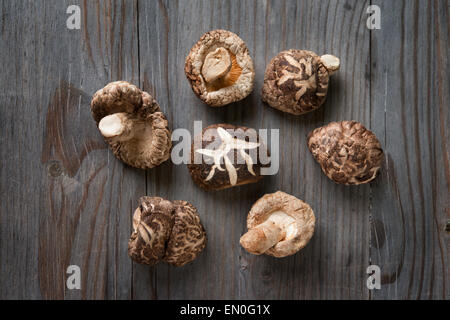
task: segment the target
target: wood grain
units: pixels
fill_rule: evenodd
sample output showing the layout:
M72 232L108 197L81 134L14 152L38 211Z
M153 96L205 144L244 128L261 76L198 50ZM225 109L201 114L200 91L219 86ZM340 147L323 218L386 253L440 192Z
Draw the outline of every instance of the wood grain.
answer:
M450 218L449 107L449 1L265 0L184 0L0 1L0 123L0 160L0 299L450 299L449 267L450 234L444 230ZM202 191L192 181L185 165L173 165L170 161L146 171L131 168L118 161L108 149L91 118L89 105L92 94L107 83L119 79L133 82L153 95L167 116L172 129L185 128L192 132L195 121L203 121L203 126L224 122L261 129L278 129L280 138L280 172L256 184L215 192ZM162 263L151 268L133 263L127 255L127 243L131 230L131 214L143 194L190 201L197 207L208 236L207 249L192 263L180 269ZM184 76L184 60L192 46L204 32L219 28L227 29L238 34L247 44L255 63L256 83L254 92L243 101L221 108L210 108L197 99ZM319 110L303 116L294 117L271 108L261 102L260 94L265 66L280 50L298 48L337 55L341 60L341 70L332 76L327 101ZM358 120L372 130L382 142L386 156L382 175L369 185L350 187L337 185L327 179L306 148L306 135L316 127L337 120ZM281 189L309 203L314 210L317 220L316 232L309 245L296 255L282 259L250 255L239 246L239 238L245 231L246 216L253 203L264 194ZM368 290L366 269L371 263L380 266L382 273L382 290ZM81 290L66 289L66 268L70 265L80 265L82 276ZM381 7L382 21L381 30L368 30L366 9L371 3ZM81 30L68 30L66 8L73 3L81 8Z
M145 173L124 166L108 150L91 117L89 105L92 94L111 80L123 79L138 82L137 27L136 3L126 1L120 2L86 1L78 3L82 9L82 30L67 30L66 25L68 1L2 1L1 63L3 67L1 79L2 131L2 158L1 192L2 201L0 258L1 262L0 290L2 298L44 298L48 299L97 298L131 298L132 265L127 256L125 239L129 236L131 211L139 196L145 193ZM81 290L66 290L66 268L72 264L80 266L82 273Z
M382 139L386 153L385 169L381 178L372 185L372 221L371 262L382 266L382 289L374 292L373 298L406 299L449 299L449 257L450 239L444 228L449 219L449 199L450 177L448 169L449 141L448 125L450 120L449 105L448 63L449 47L448 39L449 21L449 1L421 2L410 2L376 1L384 14L383 23L392 27L371 32L371 126L375 133Z

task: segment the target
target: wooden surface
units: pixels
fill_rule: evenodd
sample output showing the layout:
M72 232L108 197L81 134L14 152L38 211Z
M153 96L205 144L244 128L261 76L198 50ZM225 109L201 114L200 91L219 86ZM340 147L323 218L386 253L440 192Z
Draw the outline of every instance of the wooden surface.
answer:
M444 230L450 219L450 109L449 59L450 1L351 0L343 1L236 1L144 1L59 1L1 1L0 6L0 140L0 299L390 299L450 299L450 234ZM204 125L225 122L256 128L280 129L280 172L275 176L265 177L260 183L216 192L205 192L194 185L185 165L174 166L169 162L146 172L128 167L116 159L108 149L91 118L89 105L92 94L107 83L121 79L135 83L155 96L168 118L171 128L193 129L194 120L202 120ZM196 261L181 269L162 263L152 268L132 263L127 254L127 243L131 230L131 216L139 197L147 194L190 201L197 207L208 234L208 246ZM203 33L217 27L233 31L246 41L256 67L255 91L246 100L218 109L205 106L193 94L183 72L184 60L191 47ZM315 112L295 118L262 104L260 94L265 65L277 52L290 48L308 49L341 57L341 69L331 80L329 94L325 105ZM379 137L386 154L382 175L370 185L351 187L336 185L323 174L305 146L308 131L331 121L352 119L362 122ZM294 256L282 259L250 255L239 246L239 238L245 231L246 213L262 194L282 190L308 202L315 211L317 222L315 235L307 247ZM70 265L81 266L81 290L66 289L66 268ZM381 290L368 290L366 268L372 264L380 266L382 274ZM68 30L66 9L72 3L81 7L81 30ZM381 30L368 30L366 7L376 3L381 9Z

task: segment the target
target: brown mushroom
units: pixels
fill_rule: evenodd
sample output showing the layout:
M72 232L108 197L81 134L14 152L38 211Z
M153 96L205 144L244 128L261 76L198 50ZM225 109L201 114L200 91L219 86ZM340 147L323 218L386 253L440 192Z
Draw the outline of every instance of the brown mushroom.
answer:
M315 219L314 212L308 204L297 198L281 191L277 191L276 193L263 195L252 207L247 217L247 224L248 232L240 238L240 243L248 252L256 255L265 254L277 257L283 257L295 254L307 244L313 235L315 226Z
M196 208L186 201L170 201L157 197L146 197L140 197L140 205L136 210L133 217L133 230L128 245L128 252L130 257L136 262L149 265L153 265L162 260L176 266L182 266L194 260L197 256L206 246L206 234Z
M370 182L376 177L381 166L383 155L383 151L380 143L374 134L365 128L361 123L354 121L343 121L339 122L332 122L325 126L316 129L309 133L307 140L308 147L315 159L321 166L322 170L330 179L339 184L352 185L357 185Z
M201 222L196 208L191 204L185 201L172 201L175 206L174 217L174 222L171 234L167 243L165 257L164 255L163 260L176 266L181 266L195 259L200 252L206 247L206 234Z
M296 115L300 115L314 110L318 108L324 103L327 93L329 78L330 75L339 69L340 62L337 57L330 55L317 56L314 52L303 50L290 49L281 52L272 59L266 69L262 91L262 100L267 103L272 107L285 112Z
M269 157L270 155L265 145L260 139L255 130L245 127L226 124L215 124L204 128L201 134L195 137L191 147L191 161L188 168L192 178L199 186L207 190L218 190L259 181L262 177L260 169L270 165ZM268 160L264 164L260 161L264 158Z
M215 30L205 33L192 48L185 62L185 73L195 94L208 105L215 107L226 105L243 99L250 94L253 89L254 81L254 71L253 62L250 56L249 51L244 41L235 34L226 30Z
M110 146L116 157L131 166L144 169L155 167L168 159L170 155L171 143L171 134L168 128L168 122L155 99L148 93L125 81L119 81L110 83L95 93L91 102L91 109L93 117L101 133Z
M154 265L165 256L166 248L166 244L169 239L174 222L173 215L175 208L172 202L163 199L158 197L141 197L139 201L140 205L135 211L133 217L133 227L134 231L131 235L128 246L128 251L131 258L137 262L150 265Z

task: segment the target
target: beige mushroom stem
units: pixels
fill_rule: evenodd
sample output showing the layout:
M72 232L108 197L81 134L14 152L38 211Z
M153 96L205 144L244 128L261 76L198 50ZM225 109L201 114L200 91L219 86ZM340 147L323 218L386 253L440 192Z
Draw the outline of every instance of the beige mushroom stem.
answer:
M267 220L253 228L248 230L248 232L241 237L240 244L249 252L257 255L262 254L282 240L289 238L295 233L295 219L281 211L272 212Z
M323 64L327 69L330 75L339 70L340 64L340 60L338 57L328 54L326 54L321 56L321 60Z
M116 113L103 117L99 123L99 129L101 133L105 138L109 139L113 139L119 141L126 141L132 139L136 134L140 126L138 121L130 117L130 115L126 113Z
M209 53L205 58L202 68L202 73L203 77L208 84L218 79L223 77L228 74L232 66L232 62L231 57L227 49L223 48L224 47L220 47L215 50Z

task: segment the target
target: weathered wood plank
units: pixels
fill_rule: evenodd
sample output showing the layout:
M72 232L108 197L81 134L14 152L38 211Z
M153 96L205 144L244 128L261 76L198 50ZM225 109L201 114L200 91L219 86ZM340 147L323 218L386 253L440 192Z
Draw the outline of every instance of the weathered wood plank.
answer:
M142 277L136 274L136 282L155 281L158 289L155 298L275 298L368 298L368 292L365 286L365 269L368 262L369 226L369 187L347 188L335 185L324 176L306 148L306 135L311 129L333 120L355 119L370 124L368 80L364 77L369 59L369 32L364 26L365 2L353 1L348 4L336 2L294 1L140 1L139 6L141 83L154 90L155 95L167 113L173 127L193 130L193 121L202 120L204 125L225 122L259 128L280 129L281 161L279 175L265 178L261 183L218 192L205 192L193 184L185 166L164 166L148 172L148 193L174 199L187 199L197 206L208 233L209 241L206 252L191 265L181 269L160 265L154 268L156 276L148 280L148 271L142 270ZM246 42L254 59L257 77L255 91L244 101L222 108L211 108L201 103L193 94L183 72L184 60L191 47L203 33L216 28L228 29L240 35ZM260 94L265 66L276 53L287 48L311 49L321 54L332 53L341 57L343 69L332 81L329 100L322 109L304 117L290 117L262 104ZM251 256L239 247L239 238L245 231L245 218L253 202L264 194L281 189L310 202L318 217L317 233L311 244L298 255L284 259ZM150 292L144 288L136 297L150 297Z
M369 118L363 106L368 103L368 92L364 72L369 53L369 33L360 25L365 3L358 0L350 3L306 1L278 2L266 2L264 9L265 27L260 36L264 37L265 51L256 51L256 62L260 69L259 83L256 92L261 128L280 128L280 173L264 183L265 190L257 197L268 191L283 190L308 202L315 211L317 222L316 233L309 245L297 255L284 259L252 256L240 250L248 266L243 274L246 278L242 297L285 299L326 298L366 298L364 267L368 259L367 250L368 188L347 188L335 185L325 177L311 156L306 146L306 136L312 129L335 120L355 119L365 123ZM293 117L274 110L258 101L265 66L277 52L291 48L311 49L319 54L330 53L340 57L342 68L331 80L328 100L319 111L300 117ZM361 86L359 90L342 90L354 82ZM353 193L359 196L351 203L347 202ZM261 42L259 33L254 42ZM245 213L249 208L242 208Z
M449 104L450 86L448 82L449 64L449 1L372 1L381 8L382 20L381 30L373 30L371 40L372 53L371 70L371 128L382 139L386 154L385 169L382 176L372 186L372 229L371 262L380 266L383 275L381 290L374 291L373 298L378 299L450 299L449 276L449 259L450 239L444 228L449 219L450 198L449 143L448 125L450 121Z
M267 0L111 1L25 1L2 1L0 5L0 63L3 68L0 77L0 125L2 146L0 153L0 298L107 299L313 299L450 298L448 261L450 236L444 231L450 217L449 111L450 85L447 80L449 71L449 1L317 1L307 0L271 1ZM108 82L120 79L136 83L155 96L168 118L172 129L185 128L192 132L195 120L202 120L204 125L226 122L257 128L280 129L280 171L277 176L265 177L260 183L217 192L204 192L193 183L185 165L164 164L146 172L130 168L117 160L107 148L91 119L89 105L92 94ZM198 208L209 238L207 248L196 261L182 268L175 268L162 263L152 268L132 263L127 254L127 242L131 229L131 216L139 197L146 194L191 201ZM228 29L240 35L247 43L256 67L255 91L245 100L223 108L209 108L194 96L184 75L184 60L191 47L203 33L216 28ZM261 103L260 94L266 64L278 51L298 47L341 57L341 70L332 77L327 103L317 111L300 117L288 116ZM348 188L334 184L324 176L307 149L306 136L310 130L332 121L356 119L378 134L386 153L386 164L381 176L371 185ZM282 190L303 199L313 207L317 218L316 233L308 246L295 256L283 259L250 255L239 246L239 238L245 231L246 215L252 205L262 194ZM80 265L82 274L82 290L65 289L66 267L71 264ZM371 264L379 265L383 274L381 290L369 291L366 286L366 267ZM382 30L366 29L366 8L370 3L381 6ZM70 4L81 5L82 30L68 30L66 9Z
M136 3L129 1L2 1L2 31L0 41L0 59L2 67L0 102L2 112L1 139L5 146L1 151L1 192L0 297L5 298L49 298L53 299L90 298L131 298L132 263L127 259L126 246L130 231L131 209L137 202L137 197L145 192L145 176L143 172L126 167L111 154L91 119L89 104L92 94L111 80L122 79L138 82L138 73ZM81 290L68 290L65 285L66 269L71 264L81 266ZM66 29L67 7L73 4L81 7L81 30Z

